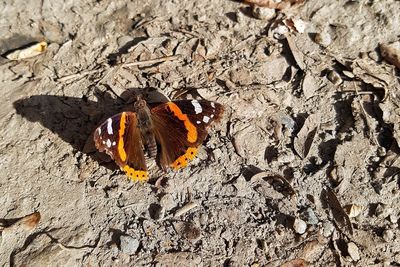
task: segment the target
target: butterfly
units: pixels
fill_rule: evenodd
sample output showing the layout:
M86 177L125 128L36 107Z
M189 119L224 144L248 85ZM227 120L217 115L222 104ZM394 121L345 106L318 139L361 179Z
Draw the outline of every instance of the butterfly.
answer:
M147 102L139 96L134 104L134 112L126 111L113 116L104 121L94 132L94 141L97 149L101 152L106 152L127 175L134 181L147 181L149 177L145 157L145 151L151 158L157 158L163 170L170 168L177 170L186 167L189 161L195 158L199 148L207 135L210 124L221 119L224 109L221 104L205 100L178 100L159 104L152 108L148 106Z

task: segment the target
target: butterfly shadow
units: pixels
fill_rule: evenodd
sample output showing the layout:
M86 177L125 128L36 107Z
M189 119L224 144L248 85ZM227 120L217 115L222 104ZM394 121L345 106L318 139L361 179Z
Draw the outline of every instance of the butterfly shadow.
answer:
M145 93L139 89L133 88L127 90L119 97L117 97L107 91L94 90L93 97L71 97L52 95L35 95L15 101L13 105L17 113L29 121L34 122L38 122L46 128L57 135L64 141L70 144L76 152L79 151L90 156L94 160L111 170L119 169L109 156L96 150L93 139L93 132L99 125L109 117L123 111L133 111L133 104L137 95L141 95L150 102L163 102L167 101L166 97L157 91L152 89ZM96 99L97 101L91 100Z

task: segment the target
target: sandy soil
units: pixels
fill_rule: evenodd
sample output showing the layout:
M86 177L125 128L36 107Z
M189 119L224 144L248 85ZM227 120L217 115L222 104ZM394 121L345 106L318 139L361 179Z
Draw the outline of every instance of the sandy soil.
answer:
M0 3L0 192L0 266L282 266L400 266L399 193L399 102L400 98L399 69L383 59L379 45L398 41L400 34L400 2L395 0L375 1L313 0L279 11L260 9L238 1L220 0L198 1L153 0L141 1L30 1L14 0ZM150 183L142 184L130 182L109 158L96 152L91 137L93 130L103 120L119 111L132 109L132 96L140 91L151 101L161 94L173 99L204 98L222 103L226 109L224 119L212 129L198 156L189 167L179 172L153 173ZM19 60L7 60L9 52L40 40L48 43L47 51L35 57Z

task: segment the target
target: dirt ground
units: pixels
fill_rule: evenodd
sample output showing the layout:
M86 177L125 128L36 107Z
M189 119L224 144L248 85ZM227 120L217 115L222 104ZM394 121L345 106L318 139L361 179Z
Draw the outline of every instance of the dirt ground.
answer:
M400 2L395 0L322 1L312 0L280 10L256 7L237 1L222 0L192 1L187 0L75 1L14 0L0 2L0 208L0 266L337 266L400 266L399 192L400 90L399 71L387 55L385 47L400 40ZM196 159L184 171L160 173L153 163L150 183L135 183L127 179L110 158L95 151L91 134L100 122L119 111L132 109L132 97L139 92L155 103L161 95L174 99L207 99L223 104L226 110L222 122L213 126ZM17 60L6 59L10 52L35 42L48 42L47 49L38 56Z

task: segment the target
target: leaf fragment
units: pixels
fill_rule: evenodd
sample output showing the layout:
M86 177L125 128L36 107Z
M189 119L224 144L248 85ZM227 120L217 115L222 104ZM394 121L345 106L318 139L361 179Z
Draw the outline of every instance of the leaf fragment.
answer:
M348 233L352 235L353 234L353 230L351 222L349 217L343 208L335 194L332 190L328 189L322 191L322 198L329 208L330 208L332 212L333 218L337 226L344 232Z
M319 124L317 118L315 114L311 114L305 121L303 126L297 135L294 139L294 148L296 152L302 159L306 158L312 146Z
M6 58L12 60L20 60L33 57L41 54L46 51L48 43L44 42L40 42L27 47L26 48L18 49L6 55Z

